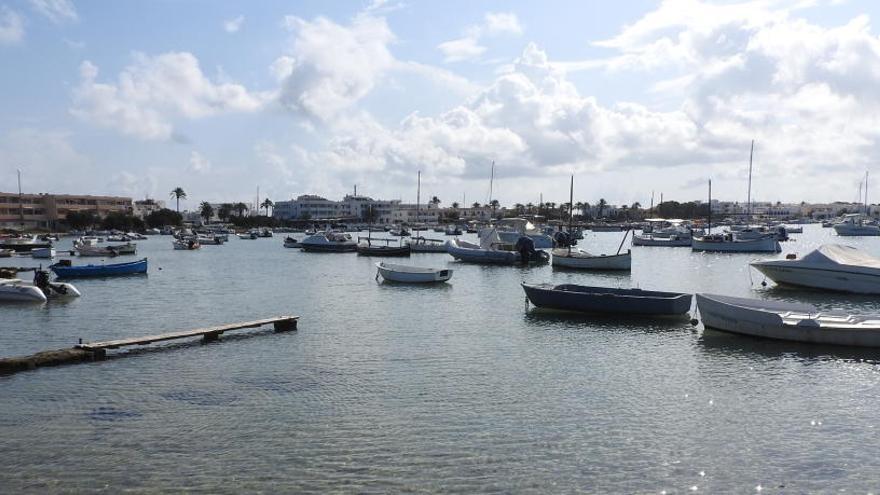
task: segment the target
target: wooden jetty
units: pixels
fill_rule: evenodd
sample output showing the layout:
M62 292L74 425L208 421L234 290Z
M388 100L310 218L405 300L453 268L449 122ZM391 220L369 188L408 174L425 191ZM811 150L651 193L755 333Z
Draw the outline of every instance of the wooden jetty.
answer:
M257 320L223 325L191 330L100 342L80 343L73 348L39 352L33 355L0 359L0 374L6 374L33 369L40 367L105 359L107 349L115 349L132 346L142 346L166 341L196 337L202 337L203 342L210 342L217 341L224 332L245 329L257 328L272 324L276 333L297 330L298 316L280 316Z

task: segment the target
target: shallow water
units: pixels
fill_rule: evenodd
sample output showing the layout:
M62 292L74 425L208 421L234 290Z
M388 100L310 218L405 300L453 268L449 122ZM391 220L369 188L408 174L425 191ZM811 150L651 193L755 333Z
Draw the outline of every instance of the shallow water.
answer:
M298 492L309 491L378 492L692 492L764 492L871 491L880 486L877 427L880 423L880 352L825 349L756 340L694 328L685 320L627 320L583 317L527 309L520 282L575 283L799 300L852 312L878 312L877 299L761 287L762 276L746 265L762 255L701 254L680 248L634 248L632 275L588 274L541 267L495 267L461 264L444 254L415 254L406 263L454 269L452 283L426 288L375 282L375 259L349 254L312 254L281 248L282 238L238 240L192 252L173 251L168 236L139 242L140 255L150 257L150 275L74 282L84 297L65 303L0 306L0 357L69 346L75 342L144 335L285 314L301 315L298 333L227 334L219 344L182 343L119 353L131 355L94 363L43 369L0 378L0 492L110 491ZM880 256L880 239L836 239L831 231L812 225L783 251L802 254L823 243L843 240ZM615 252L622 233L591 233L581 245L592 252ZM1 265L36 263L18 257Z

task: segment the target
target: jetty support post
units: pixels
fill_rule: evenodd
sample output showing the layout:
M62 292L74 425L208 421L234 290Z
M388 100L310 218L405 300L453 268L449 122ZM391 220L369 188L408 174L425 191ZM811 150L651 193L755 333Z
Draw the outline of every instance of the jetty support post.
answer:
M281 332L293 331L297 330L297 318L290 318L283 320L275 321L273 325L276 333Z

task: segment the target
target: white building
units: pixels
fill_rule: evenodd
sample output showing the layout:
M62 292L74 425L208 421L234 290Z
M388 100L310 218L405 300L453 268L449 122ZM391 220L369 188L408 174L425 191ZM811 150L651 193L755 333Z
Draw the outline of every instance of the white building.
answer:
M133 202L132 209L132 214L139 218L144 219L151 213L165 208L165 202L160 200L148 199L138 200Z

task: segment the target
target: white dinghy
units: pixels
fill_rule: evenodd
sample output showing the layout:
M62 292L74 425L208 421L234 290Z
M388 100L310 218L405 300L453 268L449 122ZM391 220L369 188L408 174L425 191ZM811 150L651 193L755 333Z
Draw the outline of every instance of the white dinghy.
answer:
M396 282L411 283L432 283L448 281L452 276L454 270L448 269L440 269L379 262L375 264L378 270L377 279L380 274L385 280Z
M624 253L608 255L603 254L595 255L579 249L559 248L552 250L552 266L557 267L590 270L604 270L627 271L631 271L631 254L629 250Z
M781 340L817 344L865 347L880 347L880 315L852 315L835 312L821 312L814 306L806 304L797 304L697 293L696 300L698 311L705 327L732 333Z

